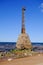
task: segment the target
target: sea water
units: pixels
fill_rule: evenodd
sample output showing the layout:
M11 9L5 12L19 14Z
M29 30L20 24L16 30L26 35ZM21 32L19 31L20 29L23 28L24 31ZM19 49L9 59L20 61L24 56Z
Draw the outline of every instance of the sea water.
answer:
M15 49L16 45L16 42L0 42L0 51L10 51L11 49ZM32 42L32 45L33 49L32 50L34 51L43 52L43 43Z

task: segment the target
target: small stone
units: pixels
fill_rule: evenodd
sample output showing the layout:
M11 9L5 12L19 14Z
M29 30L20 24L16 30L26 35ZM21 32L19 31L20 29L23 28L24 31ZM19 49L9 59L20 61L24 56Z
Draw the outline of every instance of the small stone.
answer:
M8 61L11 61L12 59L13 58L9 58Z
M24 53L25 56L27 56L27 53Z

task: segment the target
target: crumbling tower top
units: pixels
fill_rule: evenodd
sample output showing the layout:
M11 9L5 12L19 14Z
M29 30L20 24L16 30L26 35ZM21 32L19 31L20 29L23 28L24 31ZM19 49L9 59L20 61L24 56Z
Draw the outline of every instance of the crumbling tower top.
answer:
M23 7L22 10L22 26L21 33L25 33L25 26L24 17L24 13L26 9Z

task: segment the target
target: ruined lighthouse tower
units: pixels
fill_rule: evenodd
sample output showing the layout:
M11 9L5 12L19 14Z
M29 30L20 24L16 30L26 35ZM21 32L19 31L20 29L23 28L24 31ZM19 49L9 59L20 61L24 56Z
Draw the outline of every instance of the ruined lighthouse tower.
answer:
M32 47L29 36L27 34L25 29L25 25L24 16L25 8L23 6L22 11L22 24L21 33L18 38L16 45L17 49L31 49Z

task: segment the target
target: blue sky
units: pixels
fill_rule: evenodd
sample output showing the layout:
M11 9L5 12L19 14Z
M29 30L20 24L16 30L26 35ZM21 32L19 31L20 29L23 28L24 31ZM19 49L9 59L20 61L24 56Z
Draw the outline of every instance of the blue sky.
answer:
M30 38L31 42L43 42L43 0L0 0L0 42L16 42L18 38L19 34L21 34L21 30L22 16L22 7L24 6L26 8L25 17L25 26L27 34L31 37Z

